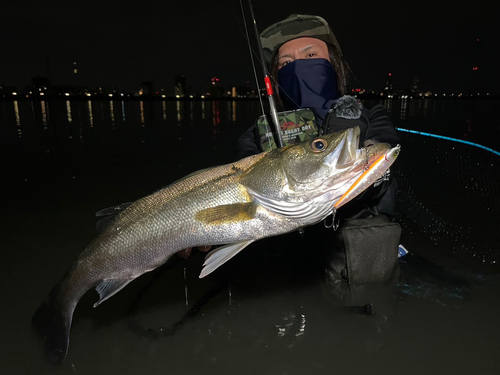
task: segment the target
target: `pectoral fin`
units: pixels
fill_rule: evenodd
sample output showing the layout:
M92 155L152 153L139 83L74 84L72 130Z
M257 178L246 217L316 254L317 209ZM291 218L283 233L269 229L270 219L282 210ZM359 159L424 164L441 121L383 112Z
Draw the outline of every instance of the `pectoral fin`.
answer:
M111 297L117 293L134 279L106 279L101 282L96 288L100 298L93 306L95 308L104 301Z
M252 201L247 203L241 203L226 205L222 205L205 209L196 213L195 219L205 224L215 225L220 224L229 224L253 219L256 211L256 206Z
M199 278L203 278L228 261L246 247L255 241L253 240L246 241L237 243L223 246L216 249L210 252L207 256L205 261L203 265L204 267L201 272Z

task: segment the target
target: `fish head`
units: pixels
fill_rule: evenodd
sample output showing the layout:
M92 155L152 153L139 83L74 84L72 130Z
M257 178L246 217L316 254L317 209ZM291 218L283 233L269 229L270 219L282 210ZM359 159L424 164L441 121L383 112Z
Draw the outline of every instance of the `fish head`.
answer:
M379 157L384 154L390 149L390 145L386 143L375 143L367 147L360 147L360 130L358 126L341 131L332 133L283 149L281 153L283 173L285 180L284 191L288 191L290 199L295 198L302 201L310 200L322 195L324 199L333 200L338 199L365 170Z
M287 181L287 187L289 191L298 194L308 191L312 191L324 184L327 180L337 179L348 170L350 170L356 163L360 161L361 150L358 149L360 132L359 127L356 127L315 138L309 141L303 142L281 150L282 168Z
M360 148L360 130L357 126L352 128L314 138L314 139L274 150L267 154L245 173L241 177L240 183L246 187L249 194L263 206L274 212L284 216L300 219L304 222L316 222L334 210L334 205L364 173L372 163L389 150L390 146L384 143L377 143L365 148Z

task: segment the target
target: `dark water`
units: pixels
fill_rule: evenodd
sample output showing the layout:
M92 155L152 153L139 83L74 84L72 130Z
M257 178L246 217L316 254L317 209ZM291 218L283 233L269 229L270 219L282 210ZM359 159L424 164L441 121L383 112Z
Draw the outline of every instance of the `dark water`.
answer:
M37 306L95 234L95 211L142 197L195 170L233 160L235 139L259 116L258 102L18 102L0 102L0 169L4 190L0 222L2 230L2 294L0 369L1 374L156 374L160 373L179 374L324 374L339 373L402 374L495 374L499 373L500 295L498 275L430 262L413 254L402 259L400 281L395 287L375 291L374 315L368 316L349 309L323 283L321 247L327 246L323 227L306 230L304 239L295 233L257 242L209 278L198 280L203 255L197 252L188 261L176 260L136 280L111 299L93 310L98 295L91 291L80 301L74 317L69 355L63 364L56 368L42 361L40 341L30 332L30 319ZM494 115L497 101L395 101L384 103L398 127L427 131L475 141L498 150L499 123Z

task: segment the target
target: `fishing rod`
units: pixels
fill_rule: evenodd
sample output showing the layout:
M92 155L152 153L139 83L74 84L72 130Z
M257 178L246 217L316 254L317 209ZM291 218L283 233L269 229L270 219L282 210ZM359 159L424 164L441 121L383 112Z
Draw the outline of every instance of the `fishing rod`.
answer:
M256 36L257 41L257 45L259 52L260 61L262 66L266 91L270 107L270 112L271 116L274 126L274 130L276 142L278 147L283 147L284 143L281 131L281 129L275 102L274 98L274 94L271 82L265 63L262 46L259 34L251 0L248 0L248 5L253 23L254 27L254 31ZM253 58L251 58L253 67L255 73L255 64ZM256 76L257 85L259 92L259 99L260 97L260 89L258 83L257 77ZM242 4L240 0L240 4L242 9L243 17L244 19L245 17ZM247 31L247 40L250 46L250 43ZM246 29L246 22L245 27Z

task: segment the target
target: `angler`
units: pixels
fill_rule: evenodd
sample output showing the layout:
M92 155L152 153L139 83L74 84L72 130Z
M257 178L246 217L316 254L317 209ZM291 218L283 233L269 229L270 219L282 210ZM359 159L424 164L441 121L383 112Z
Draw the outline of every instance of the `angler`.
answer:
M384 141L394 147L399 141L399 137L386 112L380 104L368 110L356 98L347 95L347 81L350 70L337 40L326 20L319 16L295 14L268 27L260 35L264 58L271 76L274 80L274 92L279 94L276 99L281 124L286 123L286 131L282 131L283 141L287 144L305 140L316 136L359 126L361 143L368 147ZM382 178L338 212L339 231L329 231L328 236L332 236L327 254L327 280L333 288L344 284L336 281L347 281L350 287L368 282L383 283L398 273L398 248L401 232L399 224L394 221L397 184L388 171ZM266 119L263 115L238 141L238 157L244 157L277 147ZM361 296L360 304L371 303L370 296ZM290 122L295 123L297 132L291 132Z

